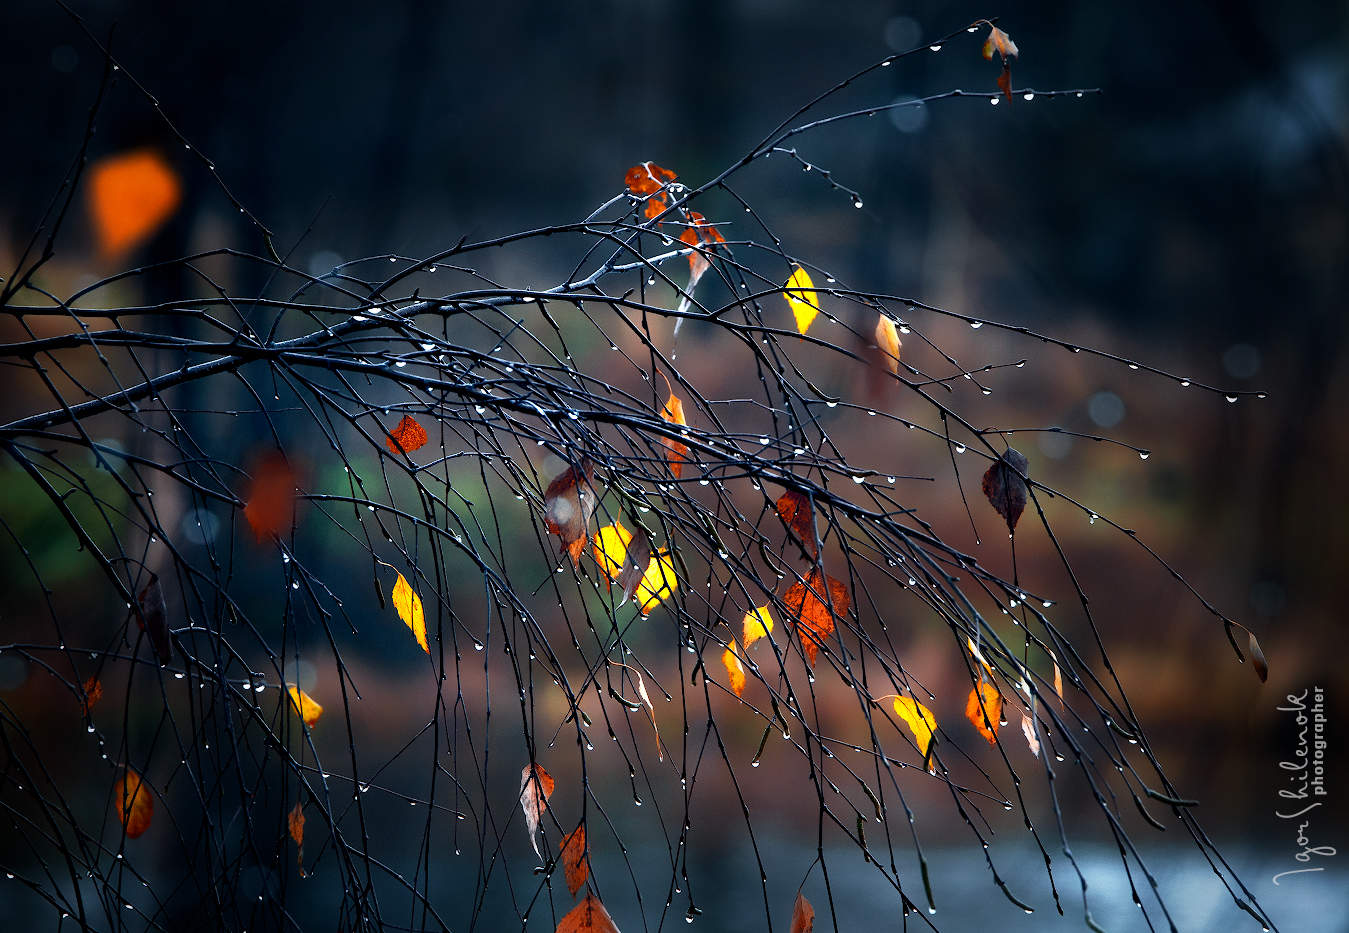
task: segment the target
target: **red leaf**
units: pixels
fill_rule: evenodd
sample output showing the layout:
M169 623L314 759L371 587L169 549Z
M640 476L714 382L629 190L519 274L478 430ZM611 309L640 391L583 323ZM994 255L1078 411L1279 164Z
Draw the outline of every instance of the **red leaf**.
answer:
M244 515L259 543L270 537L289 533L294 526L296 514L296 474L284 456L277 451L264 456L254 471L247 498Z
M997 80L997 85L1008 102L1012 101L1012 93L1010 73L1010 68L1008 64L1004 63L1003 69Z
M405 415L391 432L389 437L385 441L387 447L395 454L413 452L427 443L428 435L425 429L411 416Z
M692 247L711 247L718 243L725 243L724 238L717 228L709 224L701 213L694 211L688 211L689 226L681 233L680 240ZM706 270L711 266L703 251L696 251L689 254L690 278L689 289L693 288Z
M125 774L116 781L113 789L114 807L128 837L135 838L144 833L151 823L154 812L154 802L152 792L139 774L127 767Z
M794 906L790 929L790 933L812 933L815 916L815 912L812 906L803 894L799 893Z
M585 899L562 918L556 929L556 933L619 933L618 929L602 904L593 893L588 893Z
M650 195L658 191L677 177L676 173L661 167L650 161L646 161L629 169L625 176L625 184L629 191L637 195Z
M796 542L801 545L812 558L817 555L812 505L809 499L801 493L789 489L776 501L776 512L795 537Z
M812 569L803 582L796 583L785 594L784 603L788 613L797 618L804 651L812 667L815 663L818 649L835 631L835 617L844 617L850 605L850 598L846 586L835 578L823 574L817 569Z
M86 717L90 715L95 706L100 702L103 694L103 689L100 681L95 676L91 676L84 683L82 688L85 696L84 709Z

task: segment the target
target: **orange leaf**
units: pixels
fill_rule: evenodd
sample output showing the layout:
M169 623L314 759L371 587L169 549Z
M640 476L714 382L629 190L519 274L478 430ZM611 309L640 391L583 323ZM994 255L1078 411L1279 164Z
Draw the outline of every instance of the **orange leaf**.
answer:
M803 582L796 583L787 591L784 600L787 611L797 618L804 651L810 664L814 666L819 648L835 631L835 616L841 617L846 614L850 605L850 598L846 586L835 578L823 574L817 569L812 569Z
M88 201L100 254L106 259L116 259L135 248L156 232L178 207L181 199L181 187L177 176L161 155L152 149L146 148L100 159L89 170Z
M578 561L586 542L588 525L597 504L596 492L593 486L593 466L587 457L579 467L571 467L551 481L544 494L545 524L549 532L559 536L574 562Z
M560 851L567 885L570 893L574 896L585 883L589 875L588 854L585 827L582 823L560 842Z
M997 80L997 85L1008 102L1012 101L1012 93L1010 73L1010 68L1005 62L1003 69Z
M812 933L815 916L815 911L803 894L798 893L794 908L791 922L790 933Z
M817 555L812 504L806 496L794 490L789 489L776 501L776 513L794 534L797 541L813 557Z
M991 60L995 50L999 53L1004 61L1009 57L1017 56L1019 51L1015 43L1006 32L990 24L991 31L982 48L983 57L987 60Z
M680 240L692 247L710 247L718 243L725 243L724 238L717 228L709 224L701 213L694 211L688 211L689 226L680 234ZM695 251L688 255L690 274L689 289L693 288L704 273L710 267L710 263L702 251Z
M85 696L84 705L85 716L89 716L94 708L101 700L103 693L103 689L100 682L97 677L91 676L83 684L83 692Z
M135 838L144 833L151 823L154 812L154 802L152 792L141 776L128 767L124 775L114 783L113 795L117 805L117 813L128 837Z
M687 456L689 449L688 445L676 440L665 438L661 438L662 444L668 448L670 452L668 458L673 475L678 479L682 476L683 463ZM682 400L672 392L661 414L662 419L667 422L679 426L687 426L685 418Z
M882 352L882 363L893 374L898 374L902 346L895 323L888 315L880 313L874 334L877 348Z
M305 818L303 812L302 804L297 801L296 805L290 812L288 816L288 825L290 836L298 846L303 847Z
M629 191L637 195L652 195L677 177L676 173L661 167L650 161L646 161L629 169L625 176L625 184Z
M295 684L287 684L294 711L299 715L307 727L311 729L316 725L323 712L323 707Z
M730 689L738 697L742 697L746 681L746 675L745 670L737 651L733 640L729 646L723 651L722 660L727 672Z
M986 681L981 681L976 687L972 688L968 698L965 713L966 717L978 730L990 744L995 744L998 730L1000 725L1003 705L1003 700L995 685Z
M557 927L555 933L619 933L618 929L602 904L593 893L588 893L585 899L562 918Z
M654 219L668 209L668 203L660 195L655 195L647 199L644 210L644 217L648 220Z
M536 764L526 765L522 772L520 792L520 799L531 841L537 856L542 860L542 855L536 838L543 812L547 807L547 801L555 787L555 781L542 766Z
M410 416L404 415L396 427L390 432L390 436L385 439L386 446L395 454L402 453L410 453L418 449L427 443L428 437L426 430L414 419Z
M296 474L284 456L278 452L273 452L263 458L254 471L243 513L259 543L274 535L278 536L288 533L294 527L296 512Z

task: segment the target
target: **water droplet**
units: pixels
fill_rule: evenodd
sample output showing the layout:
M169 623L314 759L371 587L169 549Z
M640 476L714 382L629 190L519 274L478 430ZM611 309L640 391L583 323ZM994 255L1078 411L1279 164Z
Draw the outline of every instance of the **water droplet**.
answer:
M990 105L997 106L1000 102L1000 98L996 96L990 98Z
M860 475L856 475L852 477L853 483L860 485L865 482L865 477Z
M180 673L175 673L174 675L175 679L180 679L178 680L184 679L185 675L186 674Z
M1023 100L1029 101L1033 100L1035 96L1033 92L1027 92L1023 94Z
M95 728L92 724L87 727L87 732L91 734L95 732Z
M942 46L940 44L937 44L929 46L930 51L935 52L939 52Z
M983 326L983 322L979 321L972 320L968 322L972 329L978 329Z
M1151 451L1139 451L1139 456L1141 460L1147 460L1150 456Z
M1229 403L1234 403L1238 401L1238 396L1234 395L1226 395L1225 400Z
M1179 383L1181 387L1188 387L1191 385L1191 381L1188 379L1181 379Z
M853 206L858 209L861 209L863 206L863 201L859 198L855 198L853 202Z
M955 453L959 454L963 454L966 450L966 446L962 444L958 444L955 448Z

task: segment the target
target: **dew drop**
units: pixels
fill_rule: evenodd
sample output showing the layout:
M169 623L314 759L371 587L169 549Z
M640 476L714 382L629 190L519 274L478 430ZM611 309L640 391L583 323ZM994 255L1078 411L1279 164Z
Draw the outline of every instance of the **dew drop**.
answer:
M1226 395L1225 400L1229 403L1234 403L1238 401L1238 396L1232 395Z
M940 44L937 44L929 46L930 51L935 52L939 52L942 46Z
M1032 101L1035 96L1033 92L1027 92L1023 94L1023 99L1027 101Z
M1182 379L1179 383L1181 387L1188 387L1191 385L1191 381L1188 379Z
M1140 451L1139 456L1141 460L1147 460L1150 456L1151 451Z
M972 320L968 322L972 329L978 329L983 326L983 322L979 321Z
M990 104L993 106L997 106L1000 102L1000 98L996 96L990 98Z

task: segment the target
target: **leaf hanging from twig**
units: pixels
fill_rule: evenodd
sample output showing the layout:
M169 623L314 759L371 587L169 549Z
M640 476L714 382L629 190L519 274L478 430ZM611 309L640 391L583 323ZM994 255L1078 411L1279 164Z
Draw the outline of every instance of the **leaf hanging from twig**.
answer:
M540 823L549 798L555 788L555 781L541 765L531 764L524 767L521 778L520 799L531 843L539 859L543 858L537 838Z
M1016 526L1027 503L1028 493L1026 482L1023 477L1028 476L1028 459L1014 448L1009 448L985 472L982 482L983 492L992 506L1005 520L1010 532L1014 532Z

